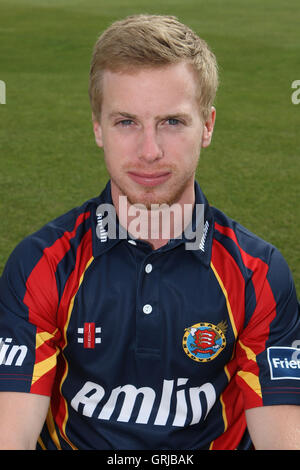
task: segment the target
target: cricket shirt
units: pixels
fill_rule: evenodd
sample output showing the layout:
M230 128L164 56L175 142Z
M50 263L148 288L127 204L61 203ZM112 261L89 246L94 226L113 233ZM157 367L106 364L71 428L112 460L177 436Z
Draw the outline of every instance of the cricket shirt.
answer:
M279 251L209 204L196 181L193 219L188 231L154 251L148 242L132 238L111 215L107 218L105 209L112 206L110 181L101 195L70 211L23 240L9 257L0 281L0 390L51 396L49 411L38 442L38 449L103 449L154 450L251 449L245 418L245 409L278 404L300 404L300 358L298 346L300 335L299 307L291 272ZM195 234L192 250L190 234Z

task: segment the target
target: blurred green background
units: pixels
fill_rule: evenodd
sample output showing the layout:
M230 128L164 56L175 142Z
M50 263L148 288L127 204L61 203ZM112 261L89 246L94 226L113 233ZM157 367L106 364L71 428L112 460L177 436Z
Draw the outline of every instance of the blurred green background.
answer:
M198 180L210 202L249 229L278 247L290 265L299 295L300 289L299 211L300 149L300 106L292 103L292 82L300 78L300 63L299 0L163 0L138 0L0 0L0 79L6 83L6 105L0 105L0 273L9 255L20 240L52 219L101 192L108 178L101 153L94 143L87 89L90 59L93 46L100 32L115 20L134 13L173 14L191 27L206 40L216 54L219 64L221 82L216 101L217 119L212 145L202 153L198 171Z

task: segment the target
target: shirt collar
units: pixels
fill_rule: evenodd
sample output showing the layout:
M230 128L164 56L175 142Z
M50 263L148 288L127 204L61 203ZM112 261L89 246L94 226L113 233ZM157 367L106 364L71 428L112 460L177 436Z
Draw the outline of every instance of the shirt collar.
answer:
M198 184L195 180L195 207L194 205L192 220L181 236L171 240L158 250L165 252L185 243L185 249L189 251L208 267L210 263L214 221L212 212L207 200ZM126 230L120 225L114 209L111 194L111 184L109 180L107 185L99 197L94 200L94 204L91 212L92 218L93 244L93 250L94 258L111 249L117 244L124 241L132 243L132 239Z

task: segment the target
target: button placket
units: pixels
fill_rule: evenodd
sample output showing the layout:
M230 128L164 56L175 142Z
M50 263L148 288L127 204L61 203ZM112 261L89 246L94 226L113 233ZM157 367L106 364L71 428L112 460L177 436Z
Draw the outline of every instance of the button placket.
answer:
M158 299L159 287L159 270L157 263L149 262L149 257L153 262L153 254L144 258L142 267L140 269L139 273L137 303L137 316L136 320L137 330L137 352L139 353L152 352L159 355L160 349L160 320Z

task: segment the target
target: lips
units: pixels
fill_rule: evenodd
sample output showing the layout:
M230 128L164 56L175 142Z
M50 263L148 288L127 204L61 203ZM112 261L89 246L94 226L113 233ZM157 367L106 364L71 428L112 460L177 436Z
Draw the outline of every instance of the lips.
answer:
M144 186L150 187L158 185L163 183L168 180L171 175L171 173L169 172L165 172L147 173L131 171L127 173L131 179L137 183Z

